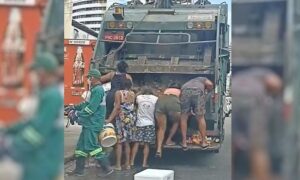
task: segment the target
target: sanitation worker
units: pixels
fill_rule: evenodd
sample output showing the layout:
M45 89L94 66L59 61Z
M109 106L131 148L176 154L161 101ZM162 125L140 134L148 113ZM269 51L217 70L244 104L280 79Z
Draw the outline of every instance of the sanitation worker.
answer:
M106 107L105 106L105 93L103 88L100 82L101 73L95 69L91 69L88 74L87 78L90 85L90 91L91 93L89 101L86 101L78 105L74 106L74 110L69 113L69 118L76 120L78 124L82 125L82 129L77 145L75 152L76 162L76 167L74 171L67 173L70 175L83 176L84 174L85 161L87 157L94 157L98 162L103 170L103 172L98 176L107 176L114 172L110 165L108 157L108 153L105 152L100 145L98 140L98 136L103 127L105 120Z
M38 105L34 115L30 119L22 120L17 124L5 130L0 139L0 160L1 158L1 154L12 158L13 160L21 165L23 169L22 180L52 180L56 179L61 171L61 166L63 163L63 150L64 146L63 141L64 137L63 130L63 123L62 118L63 98L58 85L58 77L56 73L58 66L57 59L51 54L44 52L37 55L35 62L32 66L32 72L36 74L38 79ZM6 177L1 177L1 179L6 179Z

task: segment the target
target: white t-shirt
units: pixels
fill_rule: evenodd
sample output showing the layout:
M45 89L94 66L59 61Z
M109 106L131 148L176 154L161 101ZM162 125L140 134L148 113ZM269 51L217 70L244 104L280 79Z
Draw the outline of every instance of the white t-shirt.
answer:
M153 95L138 95L136 99L137 105L138 103L137 117L137 121L136 125L140 127L144 126L148 126L156 124L155 123L154 114L156 101L159 98Z

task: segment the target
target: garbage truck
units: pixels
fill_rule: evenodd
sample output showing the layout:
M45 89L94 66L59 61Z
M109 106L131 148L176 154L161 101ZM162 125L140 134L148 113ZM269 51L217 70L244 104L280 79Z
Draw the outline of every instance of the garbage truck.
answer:
M206 112L205 117L207 125L207 137L212 141L207 151L218 152L224 139L224 120L225 118L223 108L225 103L226 79L230 69L229 38L228 11L228 6L226 3L218 4L212 4L207 1L200 1L193 4L189 2L160 0L154 3L148 2L144 4L139 1L130 1L127 5L115 3L110 6L104 15L90 67L99 69L103 73L107 73L115 69L116 65L119 61L125 61L129 64L128 73L132 75L133 79L134 88L139 88L145 85L151 86L155 89L163 89L171 82L176 82L182 84L195 77L201 76L210 79L214 84L214 90L207 95ZM198 134L197 123L193 116L188 122L188 137ZM205 150L196 144L190 143L188 149L199 150ZM177 144L176 146L165 146L165 148L182 148ZM180 142L180 132L177 137Z

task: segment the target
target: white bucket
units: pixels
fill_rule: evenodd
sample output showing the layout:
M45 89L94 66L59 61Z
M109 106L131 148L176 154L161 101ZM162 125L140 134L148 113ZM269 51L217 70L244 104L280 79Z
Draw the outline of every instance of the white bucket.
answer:
M111 147L115 145L117 143L117 139L115 131L113 124L110 123L104 126L102 131L101 132L99 137L101 146L107 148L107 147Z

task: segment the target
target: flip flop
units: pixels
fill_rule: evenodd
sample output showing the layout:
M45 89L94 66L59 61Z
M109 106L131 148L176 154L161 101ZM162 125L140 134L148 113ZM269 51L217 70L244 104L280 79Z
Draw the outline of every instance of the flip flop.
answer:
M120 167L114 167L113 169L116 171L122 171L122 168Z
M169 144L164 144L167 146L175 146L177 144L174 142Z
M157 158L161 158L162 156L161 152L156 152L155 157Z
M181 142L180 144L182 148L184 150L182 151L187 151L188 150L188 146L183 146Z
M204 147L202 144L200 145L202 149L207 149L209 146L209 144L204 145Z

